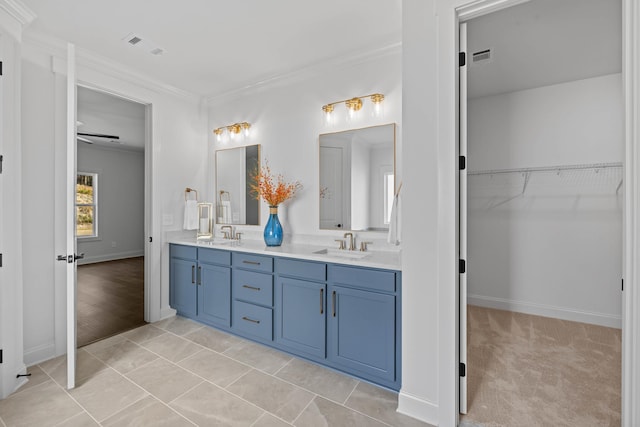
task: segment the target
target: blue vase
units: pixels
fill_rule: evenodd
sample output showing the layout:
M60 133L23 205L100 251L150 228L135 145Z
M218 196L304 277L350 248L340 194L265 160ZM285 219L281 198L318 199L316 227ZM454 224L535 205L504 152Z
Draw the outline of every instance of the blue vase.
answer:
M278 206L270 206L270 215L264 231L264 239L267 246L279 246L282 244L283 236L283 231L282 226L278 218Z

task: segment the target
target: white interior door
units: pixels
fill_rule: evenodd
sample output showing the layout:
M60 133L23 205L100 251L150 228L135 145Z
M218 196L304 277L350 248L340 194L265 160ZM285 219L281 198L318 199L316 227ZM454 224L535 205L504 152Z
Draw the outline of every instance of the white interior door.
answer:
M467 380L468 376L467 353L467 275L466 271L467 257L467 171L466 167L467 151L467 65L461 62L459 69L459 138L460 142L459 153L461 157L461 165L459 172L459 255L460 262L459 281L459 311L460 315L459 324L459 394L459 409L462 414L467 414ZM459 40L460 46L460 51L466 55L467 45L467 34L466 23L461 23ZM464 168L462 166L464 160Z
M344 197L343 192L344 150L339 147L326 147L320 146L320 228L325 229L340 229L345 227Z
M76 88L75 65L75 45L69 44L67 49L66 110L66 122L65 143L61 148L64 154L60 167L64 173L64 191L59 193L60 205L56 212L64 218L64 233L60 234L61 243L58 247L65 251L57 254L57 260L65 264L64 272L60 272L64 277L66 285L66 344L67 366L67 388L71 389L75 387L76 358L76 261L79 257L76 254L75 221L76 155Z

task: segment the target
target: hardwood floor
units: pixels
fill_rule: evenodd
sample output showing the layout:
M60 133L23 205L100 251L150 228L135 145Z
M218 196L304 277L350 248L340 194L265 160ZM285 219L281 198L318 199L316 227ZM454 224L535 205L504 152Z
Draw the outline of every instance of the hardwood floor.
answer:
M81 347L94 342L140 326L145 324L144 317L144 256L126 259L78 266L77 271L77 280L78 286L77 299L77 346Z

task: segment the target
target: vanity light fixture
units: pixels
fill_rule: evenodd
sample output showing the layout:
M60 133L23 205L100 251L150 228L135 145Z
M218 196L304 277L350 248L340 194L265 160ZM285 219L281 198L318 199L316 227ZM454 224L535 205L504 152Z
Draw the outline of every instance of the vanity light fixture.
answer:
M362 109L363 105L363 99L369 99L373 105L373 114L376 116L380 115L382 110L382 104L385 98L383 94L377 93L356 97L349 99L330 103L323 106L322 111L324 112L327 123L331 122L331 117L336 105L344 103L347 109L350 118L353 118L356 113Z
M245 137L249 135L249 131L251 124L247 122L240 122L229 125L217 128L213 132L216 136L218 141L221 141L225 134L228 134L232 139L236 136L241 133L243 133Z

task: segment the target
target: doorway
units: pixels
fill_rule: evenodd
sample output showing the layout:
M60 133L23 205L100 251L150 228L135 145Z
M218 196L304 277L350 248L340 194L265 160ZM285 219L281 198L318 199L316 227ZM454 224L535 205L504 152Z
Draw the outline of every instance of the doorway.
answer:
M85 256L77 264L77 346L83 346L144 324L145 204L145 177L146 105L86 87L77 86L77 140L76 225L77 251Z
M556 2L534 0L468 21L467 73L469 77L467 114L468 147L466 176L467 192L465 211L468 217L468 246L465 280L469 287L464 296L474 305L469 310L469 341L461 335L461 349L468 343L469 420L488 421L472 409L476 403L486 408L487 387L481 390L472 381L487 381L505 393L491 396L494 401L503 399L502 412L512 400L518 411L514 419L526 416L522 408L537 400L537 417L550 417L546 423L568 422L594 424L620 423L621 302L619 281L622 276L622 186L624 146L622 79L621 2ZM565 61L553 55L567 52L564 42L594 46L593 65L584 59ZM582 391L604 387L611 379L609 399L602 399L602 394L595 393L592 405ZM550 365L559 365L570 360L565 370L555 374ZM525 387L525 400L515 404L518 393ZM518 361L511 366L509 350L514 350ZM590 359L595 346L602 357ZM574 393L560 393L572 384ZM553 353L559 357L558 363L550 363ZM543 340L549 353L537 346ZM579 412L595 418L576 418ZM603 373L603 378L594 377L591 372ZM485 362L498 369L486 370ZM485 378L477 376L484 369Z

